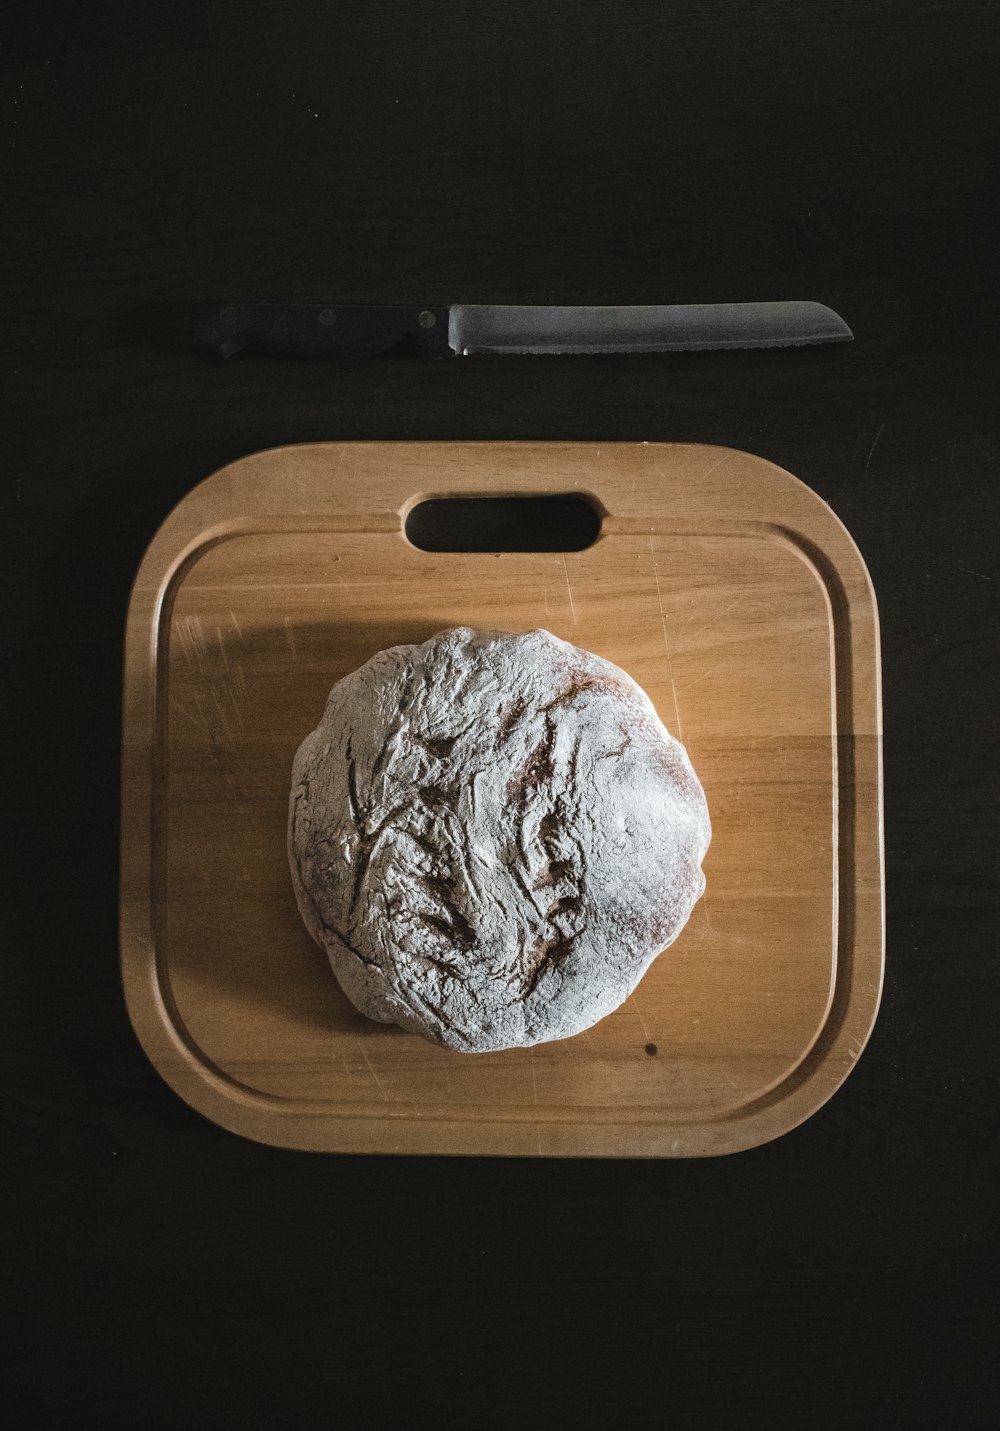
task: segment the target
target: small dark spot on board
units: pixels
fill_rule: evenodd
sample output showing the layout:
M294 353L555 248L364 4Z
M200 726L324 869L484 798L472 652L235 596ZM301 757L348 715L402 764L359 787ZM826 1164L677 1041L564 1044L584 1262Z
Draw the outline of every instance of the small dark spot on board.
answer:
M658 1052L658 1048L656 1044L652 1042L644 1044L644 1050L647 1055L652 1056L656 1056Z

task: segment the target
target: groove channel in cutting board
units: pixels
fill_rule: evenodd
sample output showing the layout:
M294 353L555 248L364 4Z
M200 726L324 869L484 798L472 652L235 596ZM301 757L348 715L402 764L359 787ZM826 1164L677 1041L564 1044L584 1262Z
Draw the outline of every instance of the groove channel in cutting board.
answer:
M123 965L132 1018L152 1060L187 1099L220 1123L265 1141L337 1150L669 1155L730 1151L784 1132L825 1101L856 1059L876 1012L882 960L876 617L864 567L836 519L795 479L748 455L694 447L360 444L284 449L235 464L192 493L158 535L137 580L129 624L124 775ZM632 998L604 1022L570 1040L492 1055L462 1055L361 1017L342 994L295 911L284 849L291 756L318 719L332 683L387 645L418 641L454 624L520 630L543 627L626 668L649 693L667 726L685 742L707 793L715 835L705 866L709 888L677 943L656 961ZM490 491L588 491L606 510L600 540L585 552L488 555L418 552L402 538L400 513L420 495Z

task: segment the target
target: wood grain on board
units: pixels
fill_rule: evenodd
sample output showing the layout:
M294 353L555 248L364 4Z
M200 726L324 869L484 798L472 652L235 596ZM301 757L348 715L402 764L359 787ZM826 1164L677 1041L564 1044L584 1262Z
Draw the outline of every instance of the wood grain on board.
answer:
M268 1143L337 1151L678 1157L736 1151L785 1133L827 1101L857 1060L877 1014L883 959L880 706L877 616L868 574L847 532L822 501L787 472L742 452L688 444L351 443L276 448L233 463L194 489L156 534L136 580L128 619L125 678L121 927L124 982L133 1024L154 1066L187 1101L223 1126ZM685 743L705 788L715 832L705 864L707 891L676 944L655 962L633 996L610 1017L573 1039L495 1054L465 1056L363 1018L347 1001L296 914L284 849L292 754L317 721L332 683L388 645L419 641L456 624L524 631L541 626L622 666L648 691L667 727ZM572 492L587 496L603 515L599 539L583 552L420 552L402 534L406 514L422 497Z

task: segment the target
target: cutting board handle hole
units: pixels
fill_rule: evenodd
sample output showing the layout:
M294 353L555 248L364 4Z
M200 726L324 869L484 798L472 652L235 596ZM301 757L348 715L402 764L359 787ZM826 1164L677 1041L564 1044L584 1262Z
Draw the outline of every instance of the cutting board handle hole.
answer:
M418 549L430 552L578 552L594 544L601 531L601 515L591 502L575 494L530 496L433 498L417 503L405 517L404 530L407 540Z

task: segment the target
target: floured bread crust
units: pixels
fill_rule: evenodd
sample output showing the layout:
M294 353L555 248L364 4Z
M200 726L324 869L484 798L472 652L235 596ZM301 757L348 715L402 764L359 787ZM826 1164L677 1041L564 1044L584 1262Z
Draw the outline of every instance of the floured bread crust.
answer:
M684 749L665 729L646 693L621 669L540 629L525 635L454 628L422 644L385 649L333 687L321 723L305 740L294 759L288 840L293 883L301 915L351 1001L366 1014L461 1051L489 1051L568 1037L601 1020L628 997L656 955L677 937L706 884L700 867L712 833L704 794Z

